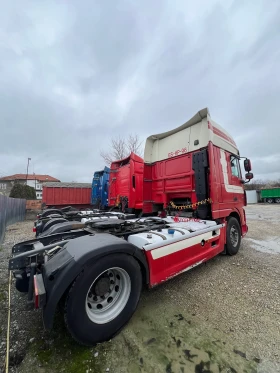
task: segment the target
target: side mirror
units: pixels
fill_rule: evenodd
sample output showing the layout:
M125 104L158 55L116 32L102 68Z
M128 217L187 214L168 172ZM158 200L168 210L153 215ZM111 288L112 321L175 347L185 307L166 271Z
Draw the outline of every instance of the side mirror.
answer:
M246 180L250 180L248 181L252 180L254 176L253 173L249 172L245 174L245 175Z
M251 165L251 161L249 159L245 159L244 162L244 168L246 172L250 173L250 172L252 169Z

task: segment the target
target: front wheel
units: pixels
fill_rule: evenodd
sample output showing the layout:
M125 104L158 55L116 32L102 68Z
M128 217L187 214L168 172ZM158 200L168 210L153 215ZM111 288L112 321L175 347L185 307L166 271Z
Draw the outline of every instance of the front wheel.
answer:
M239 250L241 243L241 230L240 225L237 219L233 217L230 217L227 223L226 240L226 253L231 256L236 255Z
M130 319L136 309L139 300L142 287L142 277L140 267L137 261L131 256L124 254L114 254L99 259L94 263L85 267L73 284L69 292L66 300L64 317L66 325L73 338L78 342L84 345L91 346L108 340L115 336L125 325Z

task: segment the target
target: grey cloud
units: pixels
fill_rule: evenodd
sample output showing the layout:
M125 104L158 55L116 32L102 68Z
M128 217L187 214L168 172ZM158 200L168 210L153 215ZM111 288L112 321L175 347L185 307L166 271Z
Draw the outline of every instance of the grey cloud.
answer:
M280 178L280 168L274 160L279 152L278 140L280 133L277 111L280 95L280 78L278 71L280 33L279 18L280 14L278 2L272 1L268 9L266 1L241 3L233 1L231 7L219 1L199 2L189 5L184 1L171 2L167 0L137 3L131 0L116 2L85 1L81 3L51 1L44 3L29 1L23 10L21 5L3 4L0 19L0 106L1 120L0 155L0 174L9 174L25 171L26 158L31 156L35 172L51 174L63 180L90 181L94 170L102 168L103 164L98 151L109 146L109 139L114 133L124 136L128 132L138 133L143 140L152 133L162 132L182 124L200 109L208 105L212 117L229 131L236 140L242 154L252 158L255 174L264 178ZM259 28L254 29L259 22Z

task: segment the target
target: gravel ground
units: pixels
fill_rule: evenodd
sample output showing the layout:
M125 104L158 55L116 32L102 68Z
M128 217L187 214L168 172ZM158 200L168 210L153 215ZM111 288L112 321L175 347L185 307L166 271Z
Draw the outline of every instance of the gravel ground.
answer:
M11 320L10 372L28 373L32 367L33 372L89 372L125 372L210 373L243 372L274 373L280 372L280 302L279 295L280 261L280 205L254 205L246 207L249 227L249 233L243 241L240 251L236 257L218 256L207 263L181 275L151 291L144 291L137 311L127 326L116 338L93 349L86 348L76 345L68 335L58 315L54 330L50 332L43 331L40 311L34 311L27 306L26 297L20 294L12 287ZM5 240L0 250L0 369L5 356L6 340L8 281L7 262L13 243L32 238L32 220L10 226L7 230Z

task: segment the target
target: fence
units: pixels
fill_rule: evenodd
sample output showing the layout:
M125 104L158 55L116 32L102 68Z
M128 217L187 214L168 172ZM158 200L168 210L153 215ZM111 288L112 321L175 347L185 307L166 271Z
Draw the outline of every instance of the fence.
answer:
M25 199L21 199L11 198L1 195L0 196L0 242L1 244L4 238L6 226L10 224L16 223L16 222L24 220L25 216L26 206L26 201Z

